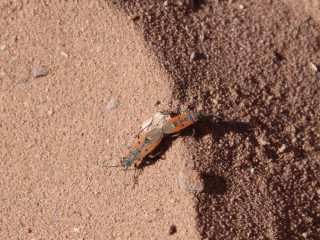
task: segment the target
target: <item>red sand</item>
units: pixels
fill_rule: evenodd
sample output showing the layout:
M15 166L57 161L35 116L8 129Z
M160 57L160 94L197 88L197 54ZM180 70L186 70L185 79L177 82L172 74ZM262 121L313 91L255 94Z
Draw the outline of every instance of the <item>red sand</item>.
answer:
M319 178L320 174L319 75L320 60L319 13L314 7L315 1L307 1L299 8L298 1L284 1L289 7L277 1L152 1L154 0L71 3L0 3L0 81L1 85L0 106L0 239L320 239L320 189ZM128 172L125 180L123 168L105 168L106 165L118 164L134 141L142 123L161 110L175 111L179 106L183 111L196 109L222 116L219 121L206 117L195 125L196 134L192 138L192 129L186 129L177 138L165 137L158 149L163 155L138 171L137 184L133 180L133 167ZM34 68L46 72L47 76L33 77Z

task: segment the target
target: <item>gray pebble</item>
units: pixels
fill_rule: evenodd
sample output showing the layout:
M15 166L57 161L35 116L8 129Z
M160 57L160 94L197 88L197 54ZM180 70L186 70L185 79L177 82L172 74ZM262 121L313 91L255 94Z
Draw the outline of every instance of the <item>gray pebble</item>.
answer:
M199 174L195 170L185 167L183 167L180 172L179 175L180 187L185 190L191 192L202 192L204 189L204 183Z
M33 76L37 78L38 77L42 77L47 75L48 73L46 71L39 69L35 67L34 68L33 66L32 71Z

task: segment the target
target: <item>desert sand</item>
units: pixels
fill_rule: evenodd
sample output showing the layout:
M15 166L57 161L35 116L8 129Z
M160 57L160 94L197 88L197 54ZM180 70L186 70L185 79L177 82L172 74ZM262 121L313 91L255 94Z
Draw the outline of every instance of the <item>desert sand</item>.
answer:
M55 1L51 3L43 1L2 1L0 5L0 239L256 239L320 239L320 123L320 64L319 5L317 1L279 1L197 0L135 1ZM108 167L119 164L135 141L142 124L160 110L176 113L179 108L182 112L199 111L220 117L207 116L175 137L166 136L155 151L160 153L159 157L147 160L134 179L134 168Z

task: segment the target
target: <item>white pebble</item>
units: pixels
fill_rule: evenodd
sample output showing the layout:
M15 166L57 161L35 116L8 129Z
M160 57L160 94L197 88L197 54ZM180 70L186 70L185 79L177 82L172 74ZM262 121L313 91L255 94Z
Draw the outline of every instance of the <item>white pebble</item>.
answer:
M111 98L111 99L107 105L106 108L108 111L116 109L119 105L119 103L113 98Z

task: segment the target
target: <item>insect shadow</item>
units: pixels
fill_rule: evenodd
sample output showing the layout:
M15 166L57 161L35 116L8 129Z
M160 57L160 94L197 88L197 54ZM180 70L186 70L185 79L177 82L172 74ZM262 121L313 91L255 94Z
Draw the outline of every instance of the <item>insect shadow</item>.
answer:
M251 127L250 124L243 122L230 121L226 122L218 118L210 116L204 116L201 120L195 124L183 130L177 134L175 134L164 136L156 150L152 152L152 154L146 157L143 162L139 167L139 171L143 170L144 167L155 164L159 160L164 158L166 152L172 145L176 138L183 137L193 137L197 141L209 134L213 136L215 139L219 139L225 134L229 132L247 133L251 131ZM203 177L205 184L206 191L211 192L218 192L222 193L226 191L227 185L225 180L218 176L205 174ZM212 185L211 183L212 181L220 183L219 187L215 187L219 185Z
M253 129L252 125L246 122L232 121L224 121L220 119L216 120L213 120L211 116L205 116L194 126L195 132L194 136L198 141L206 135L212 135L215 139L219 139L220 138L224 135L229 132L241 133L242 134L251 135Z

